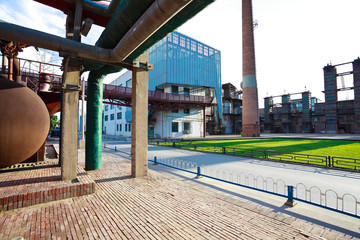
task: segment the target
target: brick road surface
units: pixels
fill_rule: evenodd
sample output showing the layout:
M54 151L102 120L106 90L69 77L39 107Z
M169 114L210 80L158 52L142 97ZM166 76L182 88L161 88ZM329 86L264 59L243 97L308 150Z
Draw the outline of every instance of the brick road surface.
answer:
M104 150L103 156L102 169L87 172L97 184L95 194L38 205L25 208L7 211L0 214L0 239L9 239L20 236L26 239L355 239L355 237L348 235L283 214L274 212L270 209L237 197L232 197L217 191L210 191L204 187L191 181L180 180L169 175L149 170L148 178L136 179L130 177L130 162L110 151ZM80 163L83 167L84 152L80 150Z

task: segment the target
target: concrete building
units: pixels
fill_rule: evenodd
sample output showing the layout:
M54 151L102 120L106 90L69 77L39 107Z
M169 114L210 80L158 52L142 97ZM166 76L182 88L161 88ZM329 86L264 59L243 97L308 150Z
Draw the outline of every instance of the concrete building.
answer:
M221 56L220 51L189 37L177 32L173 32L154 46L149 51L149 61L153 66L153 70L149 72L149 90L158 92L194 96L213 97L217 105L206 109L197 105L181 104L176 105L165 103L161 106L161 112L159 109L149 110L149 126L148 137L171 138L203 137L206 132L212 134L220 129L220 120L222 116L221 63ZM104 105L104 118L103 130L105 134L112 135L131 136L131 108L120 106L115 106L110 102ZM130 71L126 73L111 83L109 84L118 86L131 87L132 84Z

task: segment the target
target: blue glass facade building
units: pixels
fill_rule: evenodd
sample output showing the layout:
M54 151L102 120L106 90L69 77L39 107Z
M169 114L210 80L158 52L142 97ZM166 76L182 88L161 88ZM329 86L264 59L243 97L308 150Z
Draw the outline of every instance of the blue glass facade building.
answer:
M220 51L178 32L173 32L154 46L149 51L149 61L154 67L153 71L149 71L149 90L155 91L157 86L167 84L176 84L198 86L214 88L218 107L218 117L222 119L222 97L221 74L221 55Z

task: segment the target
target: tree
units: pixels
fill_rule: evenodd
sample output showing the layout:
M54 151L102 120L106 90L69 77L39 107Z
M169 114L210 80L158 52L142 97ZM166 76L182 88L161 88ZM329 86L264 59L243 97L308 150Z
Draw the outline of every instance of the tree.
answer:
M59 121L57 116L56 115L52 115L54 116L51 116L50 121L50 128L53 129L59 124Z

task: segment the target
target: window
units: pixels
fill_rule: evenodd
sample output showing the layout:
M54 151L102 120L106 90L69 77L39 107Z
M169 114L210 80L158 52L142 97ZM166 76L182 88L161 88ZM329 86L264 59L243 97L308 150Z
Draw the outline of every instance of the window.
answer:
M190 109L184 109L184 114L190 114Z
M117 108L121 110L122 108L122 107L118 105Z
M117 119L122 119L122 112L118 112L117 115Z
M105 115L105 121L108 121L108 115Z
M125 132L127 132L127 124L125 124Z
M210 88L205 88L205 96L210 96Z
M190 88L184 87L184 92L183 90L184 94L185 95L189 95L190 93Z
M110 109L114 109L114 105L110 105Z
M122 131L122 124L118 124L120 125L119 128L120 126L120 130L118 131Z
M177 34L173 34L173 43L178 44L178 35Z
M185 47L185 38L181 36L180 39L180 46Z
M177 108L176 110L172 110L172 113L178 113L178 112Z
M178 94L178 86L172 86L172 94Z
M114 120L114 114L111 114L110 116L110 120Z
M108 105L105 105L105 111L108 111L109 107Z
M195 41L191 41L191 49L192 51L196 51L196 42Z
M119 124L117 124L117 131L119 131Z
M190 132L190 122L184 122L183 126L184 128L184 134L189 134Z
M172 122L172 132L178 132L178 124L179 126L178 122Z
M131 132L131 125L130 123L128 128L129 132Z
M131 89L132 85L132 79L130 79L126 81L126 87L130 87Z

